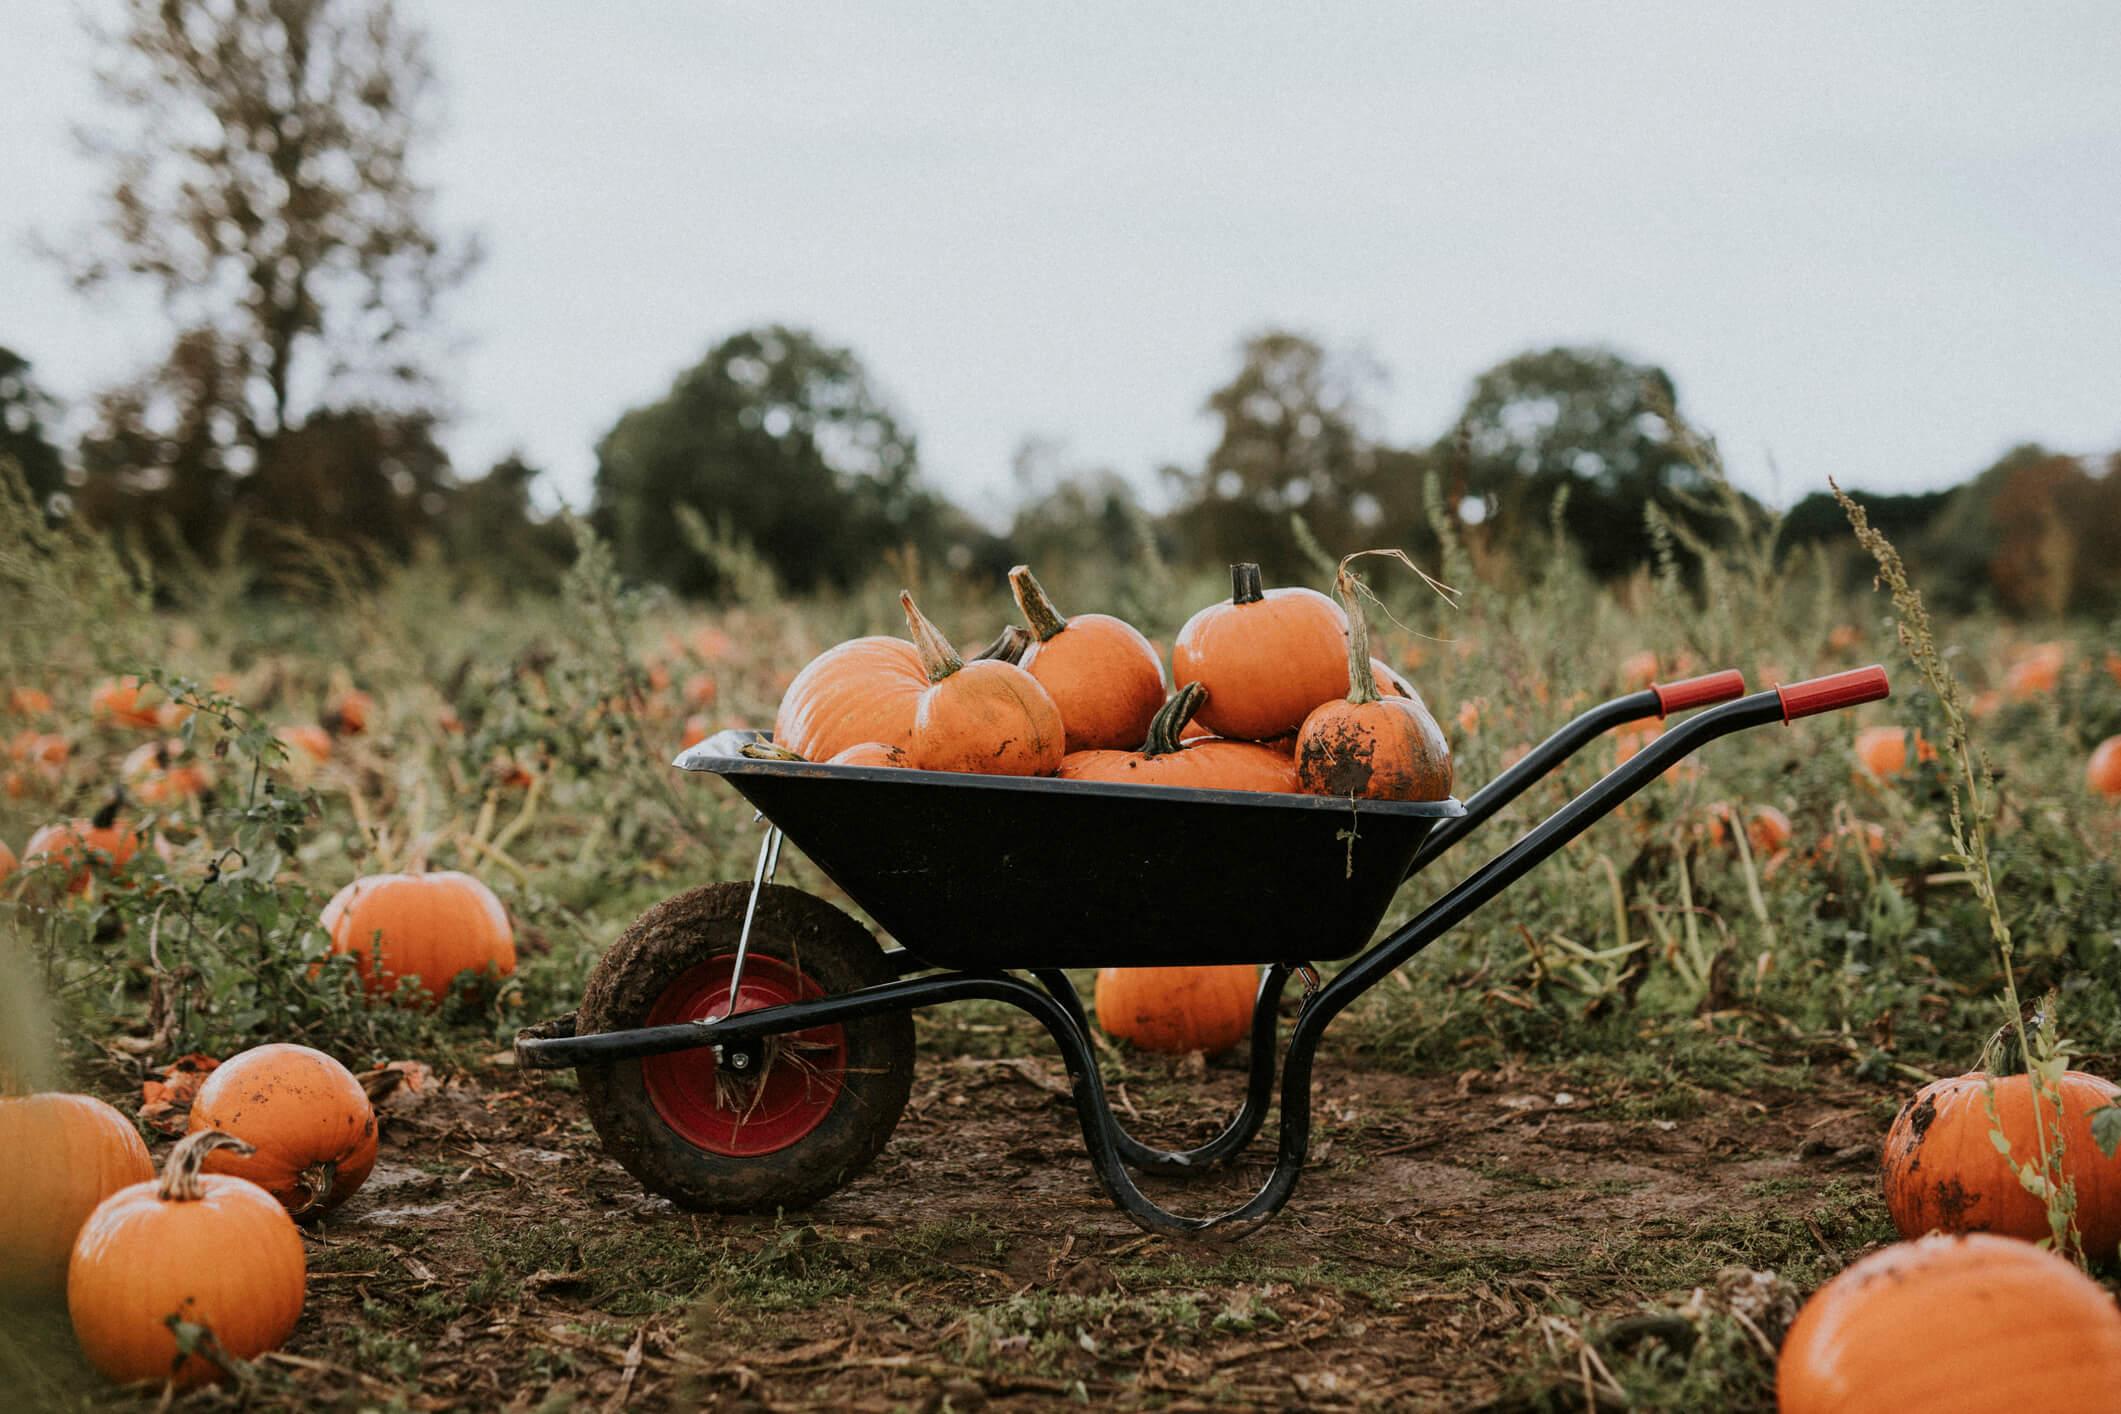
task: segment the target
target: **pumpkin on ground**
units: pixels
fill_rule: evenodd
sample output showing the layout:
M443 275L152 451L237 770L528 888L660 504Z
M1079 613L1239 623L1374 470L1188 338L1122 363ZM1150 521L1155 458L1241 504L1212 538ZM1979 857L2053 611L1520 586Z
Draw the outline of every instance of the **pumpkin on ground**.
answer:
M1064 726L1066 751L1130 748L1141 742L1166 696L1162 666L1156 650L1136 628L1115 616L1092 613L1063 618L1027 566L1017 565L1008 574L1013 595L1028 627L1031 640L1019 663L1043 686L1059 708Z
M867 742L903 747L908 743L919 698L930 684L914 645L893 637L874 636L850 640L825 651L804 667L789 684L776 712L772 739L807 760L824 762L850 747Z
M375 708L374 698L365 691L351 689L336 696L327 708L322 721L333 731L342 735L357 735L366 731Z
M1226 738L1265 740L1295 732L1314 708L1349 691L1347 618L1327 595L1299 586L1264 591L1258 564L1233 564L1231 600L1199 610L1184 625L1173 646L1173 682L1178 688L1197 681L1209 690L1200 721L1211 731Z
M2087 763L2086 774L2087 785L2096 793L2109 798L2121 798L2121 734L2104 739L2092 752Z
M226 1134L204 1129L181 1140L166 1161L161 1179L136 1183L107 1198L86 1221L72 1249L67 1282L68 1306L80 1350L97 1369L118 1383L168 1379L181 1389L216 1380L223 1371L203 1354L183 1354L171 1321L203 1327L221 1354L246 1361L276 1348L293 1332L305 1299L306 1259L300 1234L281 1205L260 1187L240 1178L200 1172L204 1160L215 1148L249 1149Z
M98 865L114 871L125 867L141 845L138 834L117 820L117 803L113 801L92 818L80 818L44 827L31 836L21 855L24 865L52 863L71 869L67 887L71 893L85 892Z
M92 688L89 704L92 718L115 726L154 729L161 724L157 704L143 699L143 685L138 677L129 675L106 680Z
M1336 581L1348 623L1346 672L1352 684L1345 699L1320 704L1305 719L1297 738L1296 769L1302 788L1309 793L1341 797L1409 801L1442 800L1450 795L1453 775L1449 748L1435 720L1418 697L1384 696L1378 688L1369 653L1367 624L1354 577L1343 560Z
M1243 1040L1250 1031L1258 985L1258 969L1250 964L1101 969L1095 983L1094 1002L1097 1021L1107 1033L1146 1051L1170 1054L1223 1051Z
M189 1129L224 1131L252 1147L246 1156L224 1147L207 1154L204 1171L229 1174L259 1184L297 1218L318 1216L337 1206L358 1189L376 1163L378 1130L373 1108L359 1082L347 1068L328 1054L298 1044L274 1043L247 1050L219 1064L199 1090L190 1110Z
M2111 1414L2121 1396L2121 1314L2111 1297L2067 1260L2025 1242L1979 1234L1930 1237L1873 1252L1841 1273L1807 1301L1782 1344L1775 1381L1781 1414L1866 1414L1870 1411L2025 1410L2048 1414Z
M211 769L192 755L186 743L179 739L165 739L145 743L128 754L121 764L120 773L132 795L145 805L161 805L198 797L211 787L213 779Z
M1881 726L1863 729L1857 736L1855 750L1859 762L1865 770L1875 777L1888 778L1901 774L1909 765L1908 730L1900 727ZM1927 763L1936 759L1935 749L1917 730L1913 735L1915 761Z
M313 763L322 763L332 756L333 745L330 733L318 725L289 725L275 728L274 735L288 751L291 760L295 759L297 754Z
M1886 1205L1901 1235L1911 1238L1933 1230L1952 1232L1987 1231L2034 1242L2051 1234L2045 1204L2025 1189L1993 1145L1987 1098L1990 1076L1975 1073L1941 1079L1922 1088L1898 1113L1885 1140L1882 1163ZM2106 1158L2094 1144L2089 1115L2102 1106L2121 1102L2121 1088L2084 1072L2068 1071L2061 1081L2064 1172L2076 1189L2076 1223L2087 1253L2097 1260L2114 1261L2121 1244L2121 1156ZM2035 1099L2028 1076L1994 1077L1996 1115L2018 1164L2040 1167L2034 1123ZM2058 1129L2052 1105L2041 1111L2051 1147Z
M19 867L19 861L14 851L4 841L0 841L0 882L4 882Z
M394 995L400 978L414 978L438 1003L461 972L482 972L504 977L514 973L516 958L512 927L501 901L478 879L455 870L431 873L364 876L347 885L327 905L320 919L330 938L332 953L352 953L358 970L371 994Z
M2061 673L2067 661L2067 649L2063 643L2051 642L2032 646L2014 662L2007 672L2005 690L2015 700L2055 693L2059 685Z
M110 1105L87 1095L50 1093L0 1098L0 1154L6 1155L9 1176L0 1182L0 1294L56 1297L64 1291L68 1258L79 1230L94 1208L113 1192L154 1176L150 1155L135 1126Z
M909 592L899 596L928 685L917 696L913 723L905 748L908 761L916 769L1043 777L1059 771L1064 753L1064 729L1060 710L1036 678L1019 666L996 659L963 660L938 629L921 613Z
M1208 789L1296 793L1299 789L1295 767L1288 755L1269 745L1209 737L1185 738L1182 733L1209 694L1197 681L1180 689L1149 723L1145 742L1137 751L1093 750L1068 753L1058 774L1064 779Z

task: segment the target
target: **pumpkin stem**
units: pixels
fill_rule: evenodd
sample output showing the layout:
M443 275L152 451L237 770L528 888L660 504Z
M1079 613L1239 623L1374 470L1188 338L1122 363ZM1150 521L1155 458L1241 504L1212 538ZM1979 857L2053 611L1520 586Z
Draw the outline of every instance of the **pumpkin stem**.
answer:
M200 1180L201 1167L207 1155L215 1149L226 1148L240 1156L247 1156L255 1152L252 1145L222 1131L209 1129L191 1133L178 1142L165 1162L157 1192L159 1198L166 1202L196 1202L204 1195Z
M1030 634L1019 625L1011 624L1004 627L994 640L974 656L974 660L993 660L1019 665L1032 641Z
M902 590L900 601L907 620L918 655L930 682L939 682L961 670L965 663L947 638L919 610L910 592Z
M1152 718L1145 743L1140 752L1143 757L1156 757L1176 753L1184 748L1180 736L1207 698L1208 689L1200 682L1191 682L1180 688Z
M1350 691L1347 701L1360 705L1376 702L1381 698L1370 659L1367 623L1362 604L1359 582L1343 563L1336 576L1336 588L1349 622L1349 665Z
M1261 568L1257 563L1237 563L1231 566L1232 584L1231 603L1236 604L1248 604L1262 601L1265 596Z
M1048 641L1067 627L1069 621L1059 613L1027 565L1018 565L1010 570L1008 577L1014 597L1035 639L1041 643Z
M290 1209L290 1215L298 1218L316 1209L330 1197L336 1181L337 1167L333 1161L324 1161L301 1170L295 1178L302 1195L301 1205Z

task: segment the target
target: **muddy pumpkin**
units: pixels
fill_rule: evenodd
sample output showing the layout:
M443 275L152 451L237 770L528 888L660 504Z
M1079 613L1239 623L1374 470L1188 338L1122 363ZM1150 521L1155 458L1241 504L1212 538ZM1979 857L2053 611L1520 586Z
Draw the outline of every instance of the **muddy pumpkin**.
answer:
M1197 681L1180 689L1150 722L1143 746L1133 751L1099 750L1072 752L1064 759L1059 773L1062 779L1202 789L1296 793L1299 789L1296 771L1288 754L1270 745L1211 737L1185 737L1185 729L1209 694Z
M1019 662L1047 691L1062 714L1066 751L1130 748L1143 741L1150 722L1166 698L1161 660L1147 638L1130 624L1110 615L1089 613L1063 618L1028 567L1019 564L1008 574L1012 592L1028 627L1030 640Z
M1442 800L1450 795L1453 774L1449 748L1435 720L1418 696L1387 696L1380 692L1369 653L1367 624L1354 577L1344 561L1336 579L1348 625L1346 674L1352 684L1345 699L1323 703L1306 716L1297 738L1295 762L1300 785L1308 793L1350 798L1409 801Z
M1300 586L1265 590L1258 564L1233 564L1231 599L1198 611L1184 625L1173 646L1173 680L1176 687L1199 681L1210 693L1200 719L1207 730L1227 738L1263 741L1295 732L1315 707L1349 692L1346 615L1328 596Z
M1834 1278L1804 1305L1782 1344L1775 1381L1780 1414L1866 1414L1870 1411L1976 1411L2020 1409L2046 1414L2109 1414L2121 1404L2121 1312L2101 1287L2063 1258L2024 1242L1979 1234L1929 1237L1871 1253Z
M1987 1092L1992 1077L1974 1073L1937 1080L1922 1088L1901 1110L1887 1134L1882 1159L1884 1195L1894 1223L1905 1238L1931 1232L1992 1232L2033 1242L2051 1235L2044 1202L2026 1190L1993 1144ZM2061 1079L2064 1174L2076 1187L2076 1223L2087 1252L2097 1260L2114 1261L2121 1244L2121 1156L2109 1159L2094 1145L2090 1113L2121 1101L2121 1088L2088 1073L2069 1071ZM2033 1091L2027 1075L1993 1078L1996 1117L2018 1164L2040 1168ZM2056 1132L2052 1107L2042 1111L2051 1146Z
M288 1043L272 1043L247 1050L221 1063L200 1088L190 1110L189 1130L221 1130L252 1146L248 1155L223 1147L207 1154L202 1169L246 1179L267 1190L298 1220L322 1216L354 1193L371 1172L377 1157L378 1127L373 1109L357 1078L335 1058L309 1047Z

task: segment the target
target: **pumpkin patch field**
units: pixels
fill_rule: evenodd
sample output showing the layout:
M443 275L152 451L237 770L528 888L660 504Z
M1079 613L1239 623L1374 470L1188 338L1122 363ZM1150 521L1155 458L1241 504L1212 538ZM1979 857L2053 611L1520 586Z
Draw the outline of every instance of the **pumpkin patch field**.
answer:
M1601 587L1565 556L1509 573L1445 538L1445 598L1389 556L1317 557L1307 576L1041 563L991 583L902 559L829 598L750 588L710 605L631 587L587 530L557 596L516 596L433 563L367 576L328 566L270 597L213 580L139 585L97 541L46 532L7 574L0 673L0 1370L13 1408L466 1409L1477 1408L1495 1410L1949 1408L1936 1391L2092 1411L2121 1399L2121 786L2121 625L1926 617L1881 541L1882 589L1747 545ZM1643 789L1346 1007L1320 1043L1303 1179L1278 1213L1237 1238L1144 1231L1108 1200L1087 1159L1070 1076L1044 1027L995 999L832 1021L706 1062L687 1050L579 1070L521 1065L515 1039L714 1020L740 991L730 959L683 953L688 928L745 930L744 1005L810 1000L895 978L860 907L791 840L756 902L764 829L727 781L670 764L701 741L821 778L1035 777L1124 811L1166 789L1311 798L1354 867L1366 807L1467 798L1601 701L1731 668L1755 691L1879 663L1893 680L1885 701L1734 734L1659 767ZM1131 1135L1180 1149L1211 1143L1244 1098L1258 968L1125 965L1075 970L1108 1103ZM1139 911L1168 936L1254 897L1301 917L1291 862L1242 839L1193 875L1077 837L1023 837L1044 887L968 908L957 859L918 858L958 945L999 950L1015 923ZM1690 718L1675 708L1592 740L1400 888L1380 936ZM1203 1176L1142 1175L1148 1199L1181 1214L1229 1210L1267 1181L1280 1133L1275 1120L1245 1158ZM1341 962L1276 976L1279 1038Z

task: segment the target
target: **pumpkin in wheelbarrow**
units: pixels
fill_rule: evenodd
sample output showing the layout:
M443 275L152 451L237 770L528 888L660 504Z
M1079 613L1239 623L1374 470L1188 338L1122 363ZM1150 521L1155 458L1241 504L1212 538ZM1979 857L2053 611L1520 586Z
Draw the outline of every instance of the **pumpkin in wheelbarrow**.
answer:
M1351 685L1344 700L1325 702L1307 715L1297 738L1296 765L1302 789L1314 794L1367 799L1427 801L1449 797L1454 776L1449 749L1437 723L1418 695L1401 696L1381 694L1369 656L1367 622L1360 600L1360 590L1344 559L1335 580L1348 621L1347 672Z
M905 747L908 762L917 769L997 775L1048 776L1058 772L1064 756L1065 731L1060 710L1038 680L1020 666L998 659L964 660L941 632L923 615L908 591L900 596L927 683L915 698L914 718Z
M1059 775L1064 779L1208 789L1296 793L1299 787L1291 758L1269 745L1211 737L1185 738L1181 734L1208 696L1208 690L1198 682L1185 685L1151 720L1144 745L1134 751L1094 750L1072 752L1064 759Z
M1155 649L1139 630L1114 616L1092 613L1063 618L1028 567L1020 564L1009 572L1012 592L1029 628L1030 641L1020 664L1047 689L1062 714L1067 750L1128 749L1140 742L1166 697L1161 661Z
M1223 737L1262 741L1293 733L1317 705L1349 692L1346 615L1329 597L1304 587L1264 589L1258 564L1232 565L1232 598L1196 612L1182 628L1173 646L1173 679L1176 687L1199 681L1210 693L1199 719L1206 728Z

